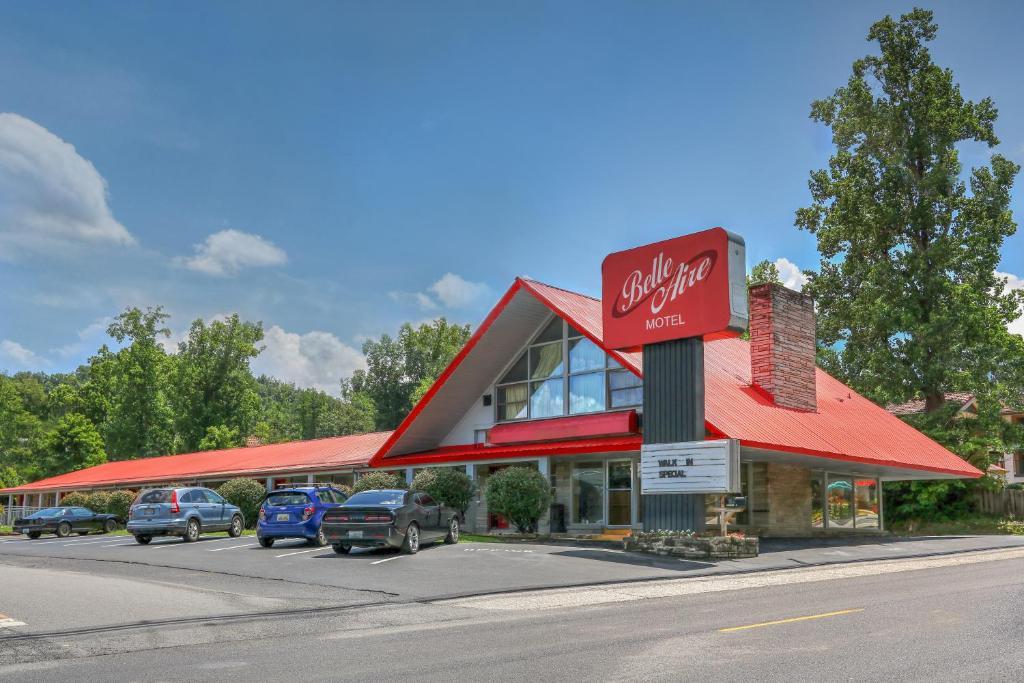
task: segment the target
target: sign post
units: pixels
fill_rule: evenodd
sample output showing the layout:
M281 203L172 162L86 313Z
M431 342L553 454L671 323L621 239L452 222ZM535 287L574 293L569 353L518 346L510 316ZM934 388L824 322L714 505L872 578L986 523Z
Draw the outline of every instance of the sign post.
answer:
M678 448L704 443L704 388L703 335L731 330L737 332L745 330L748 317L745 276L745 247L743 239L720 228L712 229L608 255L602 266L602 299L604 340L609 347L620 349L643 348L643 450L653 454L663 443ZM705 494L717 491L690 485L679 489L687 492L651 491L642 486L643 521L645 530L703 530L705 526ZM685 465L671 469L684 473L690 468Z

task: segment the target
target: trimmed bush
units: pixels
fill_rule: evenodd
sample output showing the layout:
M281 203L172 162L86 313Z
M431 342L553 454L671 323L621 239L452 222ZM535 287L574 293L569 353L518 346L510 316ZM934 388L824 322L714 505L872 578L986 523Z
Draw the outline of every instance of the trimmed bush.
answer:
M254 528L258 520L258 512L261 503L266 494L266 488L264 484L252 479L234 479L226 482L218 488L217 492L230 503L239 507L242 513L247 528Z
M111 493L107 491L95 491L88 495L85 506L96 513L105 513L111 502Z
M472 498L473 492L473 482L463 471L447 468L428 468L417 473L413 481L412 488L427 492L434 499L449 507L465 512Z
M62 496L59 503L60 506L73 507L89 507L91 495L83 492L75 491Z
M347 498L353 494L353 488L344 484L335 483L331 485L337 489L343 492Z
M486 494L488 511L503 516L513 524L520 533L535 533L538 521L551 504L550 482L541 473L534 469L522 467L509 467L493 474L487 479Z
M130 507L137 494L134 490L117 490L110 492L107 506L104 512L115 515L120 520L122 524L127 522L129 513Z
M407 489L408 487L403 477L399 474L393 472L373 471L359 476L352 490L356 493L368 490L381 489Z

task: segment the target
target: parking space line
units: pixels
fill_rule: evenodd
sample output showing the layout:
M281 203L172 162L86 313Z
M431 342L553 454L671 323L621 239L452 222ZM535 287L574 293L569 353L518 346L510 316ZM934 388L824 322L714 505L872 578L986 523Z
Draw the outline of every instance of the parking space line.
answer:
M138 543L134 541L129 541L127 542L119 542L106 545L100 547L111 547L127 545L134 545Z
M0 613L0 628L5 628L21 626L25 626L27 624L24 622L15 620L11 618L4 614Z
M401 555L397 555L390 557L386 558L376 561L370 563L371 565L375 565L404 557Z
M83 541L76 542L64 543L65 546L72 545L88 545L101 543L105 543L109 541L109 538L105 539L97 540L93 540L82 542Z
M238 548L255 546L258 543L249 543L245 544L211 549L206 550L209 552L218 552L224 550L228 550Z
M322 552L326 550L322 547L318 547L308 550L296 551L275 556L275 558L287 557L288 556L306 553L317 552Z

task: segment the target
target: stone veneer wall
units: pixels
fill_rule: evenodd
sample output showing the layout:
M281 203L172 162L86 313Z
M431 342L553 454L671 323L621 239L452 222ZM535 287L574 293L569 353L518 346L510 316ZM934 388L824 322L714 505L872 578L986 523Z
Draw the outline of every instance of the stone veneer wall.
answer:
M767 524L764 529L764 535L781 536L802 536L811 534L811 470L802 467L784 464L768 463L767 468L767 485L768 503Z
M774 283L750 287L750 340L752 383L771 395L775 404L781 407L812 411L817 409L815 380L816 326L813 299L809 296Z

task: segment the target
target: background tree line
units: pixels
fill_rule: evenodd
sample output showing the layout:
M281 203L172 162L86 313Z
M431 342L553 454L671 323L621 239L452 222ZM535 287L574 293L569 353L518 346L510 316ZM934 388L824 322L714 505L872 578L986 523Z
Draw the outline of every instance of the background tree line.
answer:
M249 362L262 351L262 323L242 321L238 316L207 322L197 318L172 354L160 343L170 336L167 313L159 308L128 308L110 324L107 331L119 348L104 345L85 363L70 373L21 372L13 375L0 373L0 485L9 486L114 460L235 447L254 436L266 443L318 438L394 428L469 337L469 326L452 325L443 318L419 326L403 325L396 339L386 334L363 345L368 367L341 381L341 398L269 377L253 375Z

